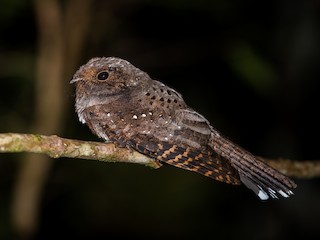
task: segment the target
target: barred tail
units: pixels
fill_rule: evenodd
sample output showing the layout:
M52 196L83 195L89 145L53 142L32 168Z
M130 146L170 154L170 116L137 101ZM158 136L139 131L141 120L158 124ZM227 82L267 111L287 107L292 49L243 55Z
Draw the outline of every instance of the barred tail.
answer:
M231 165L238 171L241 182L254 192L262 200L266 200L270 197L277 198L281 196L286 198L293 194L292 189L296 187L296 184L289 178L273 168L268 165L264 162L247 151L238 146L227 139L219 135L217 132L213 131L210 143L211 148L218 154L224 158L230 161Z
M258 197L262 200L267 200L270 196L273 198L278 198L279 195L286 198L293 194L291 189L296 187L296 184L290 179L256 158L255 157L256 161L260 161L259 164L255 163L249 163L243 164L236 161L232 161L231 165L238 170L241 182L246 185L249 189L253 190Z

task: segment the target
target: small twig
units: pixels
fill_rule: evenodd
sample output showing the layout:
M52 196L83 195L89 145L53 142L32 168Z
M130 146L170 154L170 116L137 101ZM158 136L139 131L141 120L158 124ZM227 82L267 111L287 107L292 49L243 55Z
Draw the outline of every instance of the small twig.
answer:
M49 156L53 158L65 157L83 159L94 160L108 162L117 162L136 163L155 168L161 167L161 164L153 159L127 148L117 148L113 143L107 143L77 140L62 138L55 135L49 136L30 134L4 133L0 135L0 152L27 152L47 154ZM320 176L320 161L295 161L287 159L262 159L276 169L289 176L301 178L311 178Z
M271 166L286 175L289 176L306 179L311 178L320 177L320 161L318 160L307 160L295 161L288 159L281 158L277 159L262 159L265 161Z
M142 164L153 168L157 168L161 166L159 163L135 151L132 151L126 148L117 148L113 143L108 143L85 141L61 138L55 135L49 136L30 134L26 134L6 133L4 134L0 134L0 152L23 152L40 153L45 154L53 158L58 158L62 157L75 158L108 162L121 162Z

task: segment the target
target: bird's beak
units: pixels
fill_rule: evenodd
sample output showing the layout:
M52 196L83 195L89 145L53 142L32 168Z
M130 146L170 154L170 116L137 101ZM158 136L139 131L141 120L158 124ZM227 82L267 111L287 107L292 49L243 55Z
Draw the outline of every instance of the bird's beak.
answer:
M82 78L73 78L70 82L70 84L72 84L78 81L82 80Z

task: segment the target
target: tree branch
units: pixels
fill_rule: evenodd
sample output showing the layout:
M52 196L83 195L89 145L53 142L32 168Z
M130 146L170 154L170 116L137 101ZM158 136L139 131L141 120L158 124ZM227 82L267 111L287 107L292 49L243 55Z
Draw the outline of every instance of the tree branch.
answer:
M153 159L127 148L117 148L114 144L110 143L97 142L68 139L59 137L55 135L49 136L30 134L4 133L0 135L0 152L23 152L40 153L45 154L53 158L58 158L62 157L75 158L108 162L121 162L142 164L143 165L154 168L158 168L162 165ZM289 176L300 178L311 178L320 176L320 161L295 161L287 159L268 159L260 158L276 169Z
M97 142L85 141L62 138L55 135L49 136L30 134L5 133L0 135L0 152L21 152L40 153L45 154L53 158L58 158L62 157L75 158L108 162L121 162L142 164L153 168L157 168L161 166L161 164L150 158L135 151L130 150L126 148L117 148L114 144L110 143Z

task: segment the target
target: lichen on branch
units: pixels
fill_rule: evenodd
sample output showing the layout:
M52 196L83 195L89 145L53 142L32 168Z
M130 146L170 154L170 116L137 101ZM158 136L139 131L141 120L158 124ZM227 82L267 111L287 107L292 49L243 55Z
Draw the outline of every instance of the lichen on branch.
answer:
M153 159L128 148L117 148L114 144L110 143L96 142L62 138L55 135L48 136L33 134L1 133L0 136L0 152L5 153L21 152L40 153L45 154L53 158L67 157L69 158L93 160L108 162L118 162L135 163L140 164L154 168L158 168L162 165ZM279 158L280 159L267 159L261 158L274 168L287 175L292 177L305 178L320 177L320 160L308 161L297 161Z
M112 143L93 142L62 138L55 135L48 136L32 134L5 133L0 135L0 152L21 152L40 153L45 154L53 158L57 158L64 157L81 159L94 160L108 162L122 162L142 164L153 168L157 168L161 166L159 163L150 158L135 151L125 148L118 148Z

